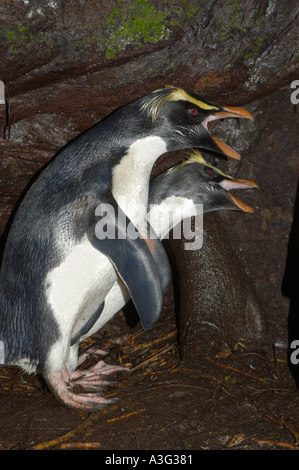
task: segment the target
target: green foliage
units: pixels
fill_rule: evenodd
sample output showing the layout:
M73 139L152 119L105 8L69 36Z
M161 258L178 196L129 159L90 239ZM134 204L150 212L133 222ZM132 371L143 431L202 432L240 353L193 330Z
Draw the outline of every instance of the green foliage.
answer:
M105 22L108 34L108 38L105 42L106 50L106 54L108 58L113 58L117 51L122 50L127 44L134 43L138 45L144 43L149 43L153 44L168 36L168 31L164 24L166 13L161 11L157 11L155 7L150 4L149 0L137 0L133 2L128 2L125 0L117 0L117 7L113 8Z
M137 0L133 1L123 0L117 0L117 6L113 8L108 16L105 20L105 24L107 37L102 42L106 50L106 54L107 58L111 59L128 45L133 44L141 47L145 44L154 44L163 39L167 39L172 28L179 27L183 27L185 21L190 22L195 17L197 10L190 1L184 0L171 0L169 8L165 11L157 9L149 0Z
M12 52L16 53L23 49L29 50L35 45L42 44L44 41L42 32L34 34L30 31L29 26L25 26L20 23L16 24L8 24L0 29L0 33L3 38L3 43L11 47Z

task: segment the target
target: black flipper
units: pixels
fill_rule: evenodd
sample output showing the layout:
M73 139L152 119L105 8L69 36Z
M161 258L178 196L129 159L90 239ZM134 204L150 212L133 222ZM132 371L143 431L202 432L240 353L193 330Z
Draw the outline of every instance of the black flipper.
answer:
M161 287L163 295L165 294L170 285L171 279L171 270L169 261L168 256L164 247L161 241L158 237L148 222L147 224L147 234L145 240L151 253L154 260L160 277Z
M148 329L153 326L160 314L162 303L162 293L159 273L153 258L145 241L137 230L118 205L111 192L109 190L102 195L101 200L90 215L88 223L87 231L89 239L94 247L110 259L116 270L127 287L138 313L142 325L144 329Z
M79 331L71 340L71 346L77 342L82 336L88 333L94 325L100 316L104 308L105 302L103 302L100 306L86 323Z

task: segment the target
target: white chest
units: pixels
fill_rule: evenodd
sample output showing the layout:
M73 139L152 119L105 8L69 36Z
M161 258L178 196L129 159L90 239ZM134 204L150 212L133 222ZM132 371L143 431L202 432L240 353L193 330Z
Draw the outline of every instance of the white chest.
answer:
M156 205L154 204L150 206L150 210L147 216L147 220L153 228L155 232L160 239L164 239L171 230L175 227L185 218L190 218L194 215L196 215L196 207L191 199L175 196L170 196L161 203Z
M113 170L112 177L112 188L113 194L118 204L128 217L137 227L141 226L146 214L148 195L149 180L152 167L157 158L167 150L165 142L162 138L155 136L150 136L134 142L120 162Z

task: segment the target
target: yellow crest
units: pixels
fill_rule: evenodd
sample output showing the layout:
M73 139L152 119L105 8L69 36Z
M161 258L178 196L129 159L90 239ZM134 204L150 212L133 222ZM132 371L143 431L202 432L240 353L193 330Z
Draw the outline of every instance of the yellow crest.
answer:
M207 162L205 160L202 155L198 150L193 149L186 153L186 157L188 157L183 162L168 170L170 172L174 171L178 171L184 167L185 165L193 163L199 163L210 168L216 173L217 173L222 176L226 179L233 179L232 177L224 173L223 172Z
M142 111L146 111L148 116L152 119L152 123L157 119L158 115L164 104L170 101L177 101L181 100L190 102L196 105L205 110L213 110L211 109L219 110L219 108L204 102L205 101L198 100L192 96L183 89L172 86L166 86L165 88L156 90L147 97L146 96L146 100L141 109Z

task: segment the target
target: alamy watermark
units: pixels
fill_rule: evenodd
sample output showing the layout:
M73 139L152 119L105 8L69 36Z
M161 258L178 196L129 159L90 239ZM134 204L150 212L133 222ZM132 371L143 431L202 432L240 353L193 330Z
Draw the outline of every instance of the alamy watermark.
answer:
M6 104L5 99L5 87L4 82L0 80L0 105Z
M293 105L298 105L299 103L299 80L294 80L291 84L291 89L295 89L291 94L290 100Z
M5 360L5 350L3 341L0 340L0 364L4 364Z
M95 214L99 219L95 227L95 233L98 239L102 240L107 239L128 239L135 240L138 238L142 238L159 239L157 238L169 239L169 233L172 229L172 239L181 239L185 240L184 247L187 250L197 250L201 248L203 243L203 208L202 204L194 205L188 209L185 208L184 211L177 207L162 214L156 209L160 206L154 204L150 205L148 212L142 205L138 206L133 217L134 223L128 220L124 212L120 210L117 214L113 206L109 204L99 204L96 209ZM196 213L196 216L192 224L192 218Z
M294 350L290 355L290 362L294 365L298 365L299 363L299 340L293 340L291 344L290 345L290 349L294 349Z

